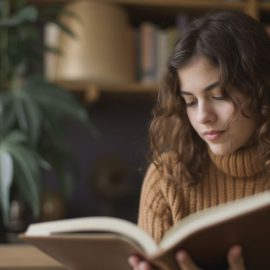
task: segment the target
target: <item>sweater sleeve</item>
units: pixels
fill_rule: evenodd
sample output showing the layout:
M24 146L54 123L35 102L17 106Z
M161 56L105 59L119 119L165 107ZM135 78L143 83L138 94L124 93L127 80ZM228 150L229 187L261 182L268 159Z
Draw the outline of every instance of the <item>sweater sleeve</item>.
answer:
M143 184L142 188L140 201L139 212L138 224L140 228L141 228L153 237L156 242L159 243L165 233L173 224L172 219L172 215L168 204L162 191L161 185L163 184L161 180L161 176L159 172L153 164L148 168Z

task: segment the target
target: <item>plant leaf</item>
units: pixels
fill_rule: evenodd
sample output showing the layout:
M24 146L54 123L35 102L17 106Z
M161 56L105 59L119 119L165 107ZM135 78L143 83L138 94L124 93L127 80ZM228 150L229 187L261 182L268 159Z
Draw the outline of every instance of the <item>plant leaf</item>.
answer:
M25 113L27 117L26 119L28 128L27 133L29 134L30 142L32 145L36 144L39 137L40 129L41 127L42 115L38 105L34 99L25 91L23 91L22 101L23 103Z
M13 2L15 10L16 9L22 8L25 4L26 6L27 0L14 0Z
M11 156L10 153L4 151L0 151L0 200L3 217L4 224L7 226L9 222L9 211L10 201L9 203L10 198L9 197L10 193L10 189L13 177L13 161Z
M56 47L52 47L52 46L45 45L44 47L44 51L52 53L58 55L63 55L62 50Z
M39 169L36 157L30 150L25 147L20 145L12 146L7 147L7 151L11 154L14 160L14 165L16 176L15 180L19 187L19 190L32 209L35 217L37 217L39 213L40 209L40 190L39 183L40 179L36 177L40 174L36 171Z
M25 86L25 90L29 92L32 97L41 105L44 115L48 115L52 114L59 119L64 118L70 118L75 121L78 122L88 128L88 130L95 138L98 134L97 130L91 122L88 116L87 112L79 103L70 92L67 91L62 88L51 83L46 82L43 78L39 77L35 77L28 81L27 85Z
M26 6L17 12L13 17L15 19L21 23L25 21L36 22L38 18L38 9L36 7L29 5L27 6Z
M10 147L8 146L20 144L27 142L27 138L25 134L18 130L13 130L9 133L8 133L0 144L1 148Z
M20 10L11 17L0 21L0 27L12 27L17 26L23 23L24 22L28 21L32 22L36 22L36 21L38 17L38 11L36 7L32 6L26 6Z
M21 90L15 90L13 96L13 103L14 109L18 124L21 130L25 132L25 133L29 135L29 141L32 145L36 144L39 136L41 125L42 118L42 114L36 101L32 98L30 94L25 91Z
M27 117L24 107L22 99L20 95L14 95L13 103L14 109L16 116L20 129L27 133L28 128Z
M72 38L76 39L77 37L76 33L75 33L67 26L61 21L56 19L54 22L62 31Z
M4 93L0 93L0 105L1 109L0 116L1 114L0 121L1 128L5 133L5 131L10 129L14 124L16 119L14 110L13 109L13 105L12 94L11 96L10 92L2 92Z

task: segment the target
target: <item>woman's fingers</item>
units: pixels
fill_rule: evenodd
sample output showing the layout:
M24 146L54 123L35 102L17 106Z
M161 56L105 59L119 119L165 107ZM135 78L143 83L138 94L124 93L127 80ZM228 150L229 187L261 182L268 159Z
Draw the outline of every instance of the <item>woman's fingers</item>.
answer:
M235 245L229 250L227 258L229 265L229 270L245 270L244 260L242 254L242 249L239 245ZM193 261L186 251L182 250L176 253L176 260L178 263L180 269L183 270L201 270ZM154 270L150 263L141 259L139 256L133 255L128 258L128 261L133 270Z
M141 261L139 265L138 270L152 270L152 267L149 263L145 261Z
M128 262L133 269L136 270L153 270L150 264L147 262L143 260L137 256L135 255L133 255L128 258Z
M132 268L134 268L138 267L138 266L141 261L141 259L137 256L133 255L128 258L128 262Z
M200 270L200 268L198 268L192 260L190 256L189 256L187 252L180 250L182 251L177 252L176 256L176 260L178 263L181 270Z
M242 250L241 246L237 245L235 245L229 250L227 258L228 260L229 266L229 270L243 270L247 269L245 267L244 260L242 254Z

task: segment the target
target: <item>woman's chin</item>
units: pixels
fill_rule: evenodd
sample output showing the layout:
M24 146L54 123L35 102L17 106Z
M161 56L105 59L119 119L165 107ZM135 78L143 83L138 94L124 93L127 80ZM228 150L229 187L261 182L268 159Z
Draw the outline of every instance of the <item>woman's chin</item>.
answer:
M231 145L208 145L211 151L214 155L227 155L231 154L237 150L238 149L234 149Z

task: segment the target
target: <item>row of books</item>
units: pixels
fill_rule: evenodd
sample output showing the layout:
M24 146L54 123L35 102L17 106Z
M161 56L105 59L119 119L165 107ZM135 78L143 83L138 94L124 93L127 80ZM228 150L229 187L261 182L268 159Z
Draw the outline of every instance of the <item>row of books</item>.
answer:
M152 84L159 83L164 73L167 62L172 51L177 41L181 39L181 35L185 30L188 25L188 21L184 14L178 17L179 23L175 26L169 27L165 29L160 28L159 26L150 22L143 22L137 29L133 29L134 33L135 41L133 40L134 45L135 49L134 57L135 67L135 80L147 84ZM265 28L270 37L270 25L265 25Z
M177 17L177 21L176 26L171 26L166 28L162 28L158 25L151 22L142 22L138 28L133 29L133 53L135 69L135 79L143 83L149 84L156 83L160 81L164 72L166 64L171 53L176 43L181 37L181 35L186 28L188 24L188 20L185 15L181 15Z

